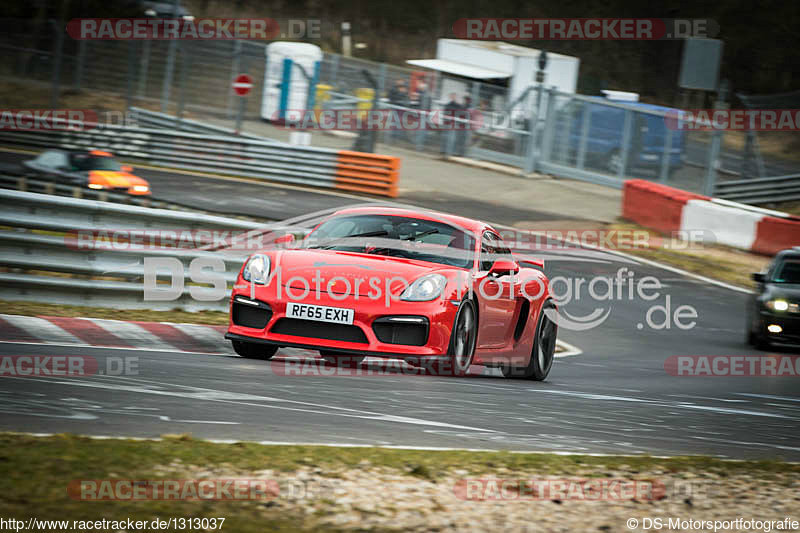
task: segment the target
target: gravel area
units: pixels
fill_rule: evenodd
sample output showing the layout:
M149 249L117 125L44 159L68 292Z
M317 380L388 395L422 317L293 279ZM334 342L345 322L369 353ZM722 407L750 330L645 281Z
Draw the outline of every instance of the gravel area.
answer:
M194 478L237 477L274 479L280 484L280 494L274 501L245 503L262 507L265 514L280 512L305 515L316 529L440 532L477 531L562 532L607 531L714 531L714 521L753 520L800 520L800 480L795 474L676 472L661 470L645 471L623 468L608 471L600 465L577 469L568 475L555 476L497 468L478 473L458 469L432 475L424 469L400 469L374 466L365 460L357 469L304 467L293 472L265 470L235 473L222 467L216 470L173 463L160 469L158 474L190 476ZM535 490L522 494L511 490L493 492L490 480L510 480L509 488L521 480L531 481L534 487L550 487L559 498L535 497ZM638 499L622 491L602 492L612 496L597 498L598 492L574 490L581 487L614 486L611 480L653 488L652 492L640 491ZM765 531L752 524L720 523L715 531ZM455 489L477 479L487 480L470 500L465 498L465 491ZM500 499L475 500L476 495L495 496ZM660 527L646 521L657 517L663 521ZM780 525L772 525L772 531L780 530Z

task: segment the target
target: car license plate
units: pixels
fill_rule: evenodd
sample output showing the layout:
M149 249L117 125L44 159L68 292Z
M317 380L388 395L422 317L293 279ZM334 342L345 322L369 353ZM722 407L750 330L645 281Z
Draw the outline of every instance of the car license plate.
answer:
M330 307L317 305L296 303L287 303L286 317L293 318L352 325L354 317L354 309Z

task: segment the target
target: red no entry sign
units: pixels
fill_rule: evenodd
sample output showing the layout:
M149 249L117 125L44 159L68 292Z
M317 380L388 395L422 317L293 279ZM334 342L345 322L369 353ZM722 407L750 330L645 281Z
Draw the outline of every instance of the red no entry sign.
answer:
M237 95L243 96L248 94L253 86L253 82L251 77L245 74L239 74L235 79L233 84L233 88Z

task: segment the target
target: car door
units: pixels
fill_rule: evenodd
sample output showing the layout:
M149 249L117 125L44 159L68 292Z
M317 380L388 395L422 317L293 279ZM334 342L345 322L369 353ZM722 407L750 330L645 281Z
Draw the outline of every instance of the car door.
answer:
M484 350L497 350L503 348L510 342L513 317L515 311L514 286L515 277L511 273L504 275L497 276L489 274L489 270L494 262L498 260L514 261L510 251L503 243L499 236L491 231L485 231L482 236L478 272L474 280L473 290L477 296L479 304L479 331L476 348Z

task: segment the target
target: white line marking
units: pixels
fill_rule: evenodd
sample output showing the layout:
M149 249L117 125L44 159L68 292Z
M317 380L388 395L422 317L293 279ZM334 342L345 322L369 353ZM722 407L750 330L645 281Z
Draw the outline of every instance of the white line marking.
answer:
M0 318L7 321L14 326L23 330L32 336L44 340L54 340L58 342L72 344L82 344L85 342L62 328L43 318L24 316L0 314Z

